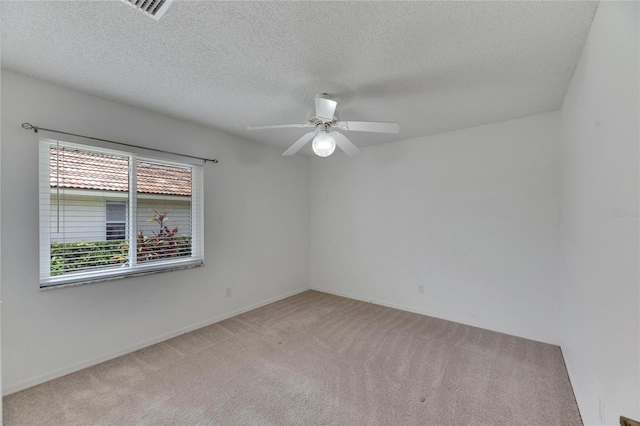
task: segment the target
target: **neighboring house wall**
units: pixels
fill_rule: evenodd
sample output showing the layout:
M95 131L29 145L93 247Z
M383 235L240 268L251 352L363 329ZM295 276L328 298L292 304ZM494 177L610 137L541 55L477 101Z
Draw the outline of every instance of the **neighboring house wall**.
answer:
M155 211L161 212L166 209L168 212L166 226L171 230L178 226L178 235L190 235L191 221L191 206L189 200L182 201L174 200L168 201L160 200L138 199L138 216L136 229L144 231L144 235L152 235L151 232L159 232L159 225L155 222L150 222L148 219L154 216Z
M99 191L84 191L86 195L60 195L60 220L58 220L57 196L54 192L51 196L51 237L52 243L68 243L86 241L106 241L106 201L126 201L126 195L121 193L106 194ZM191 210L190 197L163 199L150 199L144 197L163 197L151 195L140 195L138 201L136 232L142 230L147 237L159 231L159 225L155 222L150 222L148 219L154 216L154 210L160 212L168 210L168 221L166 225L171 229L178 227L178 235L191 235Z
M52 194L50 207L51 215L51 239L52 243L70 243L74 242L87 241L86 235L92 235L92 241L100 241L105 239L105 203L104 198L80 196L68 196L60 197L59 208L56 200L56 196ZM60 218L58 221L58 210L60 213ZM82 221L78 220L81 216Z

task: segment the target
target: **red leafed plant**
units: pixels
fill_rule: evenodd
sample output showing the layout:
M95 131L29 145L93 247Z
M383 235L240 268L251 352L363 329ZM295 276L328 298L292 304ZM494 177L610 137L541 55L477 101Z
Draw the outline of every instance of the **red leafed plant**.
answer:
M166 224L169 221L168 216L168 210L164 210L160 212L153 210L155 214L147 221L159 223L159 232L155 232L151 231L152 235L148 236L144 235L144 231L140 230L137 234L137 261L140 262L178 257L186 256L190 255L190 239L185 236L178 235L178 226L170 230Z

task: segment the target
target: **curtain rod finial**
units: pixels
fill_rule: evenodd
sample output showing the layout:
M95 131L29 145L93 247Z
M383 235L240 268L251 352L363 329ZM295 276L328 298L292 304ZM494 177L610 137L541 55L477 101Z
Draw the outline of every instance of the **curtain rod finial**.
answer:
M34 130L37 134L38 130L38 127L33 125L29 123L23 123L21 127L27 130Z

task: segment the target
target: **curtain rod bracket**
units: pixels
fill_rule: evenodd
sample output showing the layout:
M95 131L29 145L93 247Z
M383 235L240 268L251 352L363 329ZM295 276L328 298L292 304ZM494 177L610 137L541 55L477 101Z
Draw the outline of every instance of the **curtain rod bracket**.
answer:
M74 136L80 137L112 143L120 145L144 149L152 151L181 156L186 157L193 158L201 160L205 163L210 162L218 165L219 159L212 159L177 153L170 151L146 147L114 141L81 135L49 129L43 128L43 130ZM32 130L37 134L40 128L29 123L25 122L26 123L22 123L22 128L28 130Z

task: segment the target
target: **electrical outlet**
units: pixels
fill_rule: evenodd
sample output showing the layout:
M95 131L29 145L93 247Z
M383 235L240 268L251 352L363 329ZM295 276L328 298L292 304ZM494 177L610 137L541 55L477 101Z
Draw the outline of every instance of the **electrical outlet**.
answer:
M419 285L419 289L418 290L419 294L424 294L425 292L425 285L423 284L421 285Z
M227 297L231 296L231 287L227 287L225 290L225 297Z
M601 399L603 398L599 397L599 419L601 424L604 425L606 420L606 414L605 407L606 409L605 402Z

